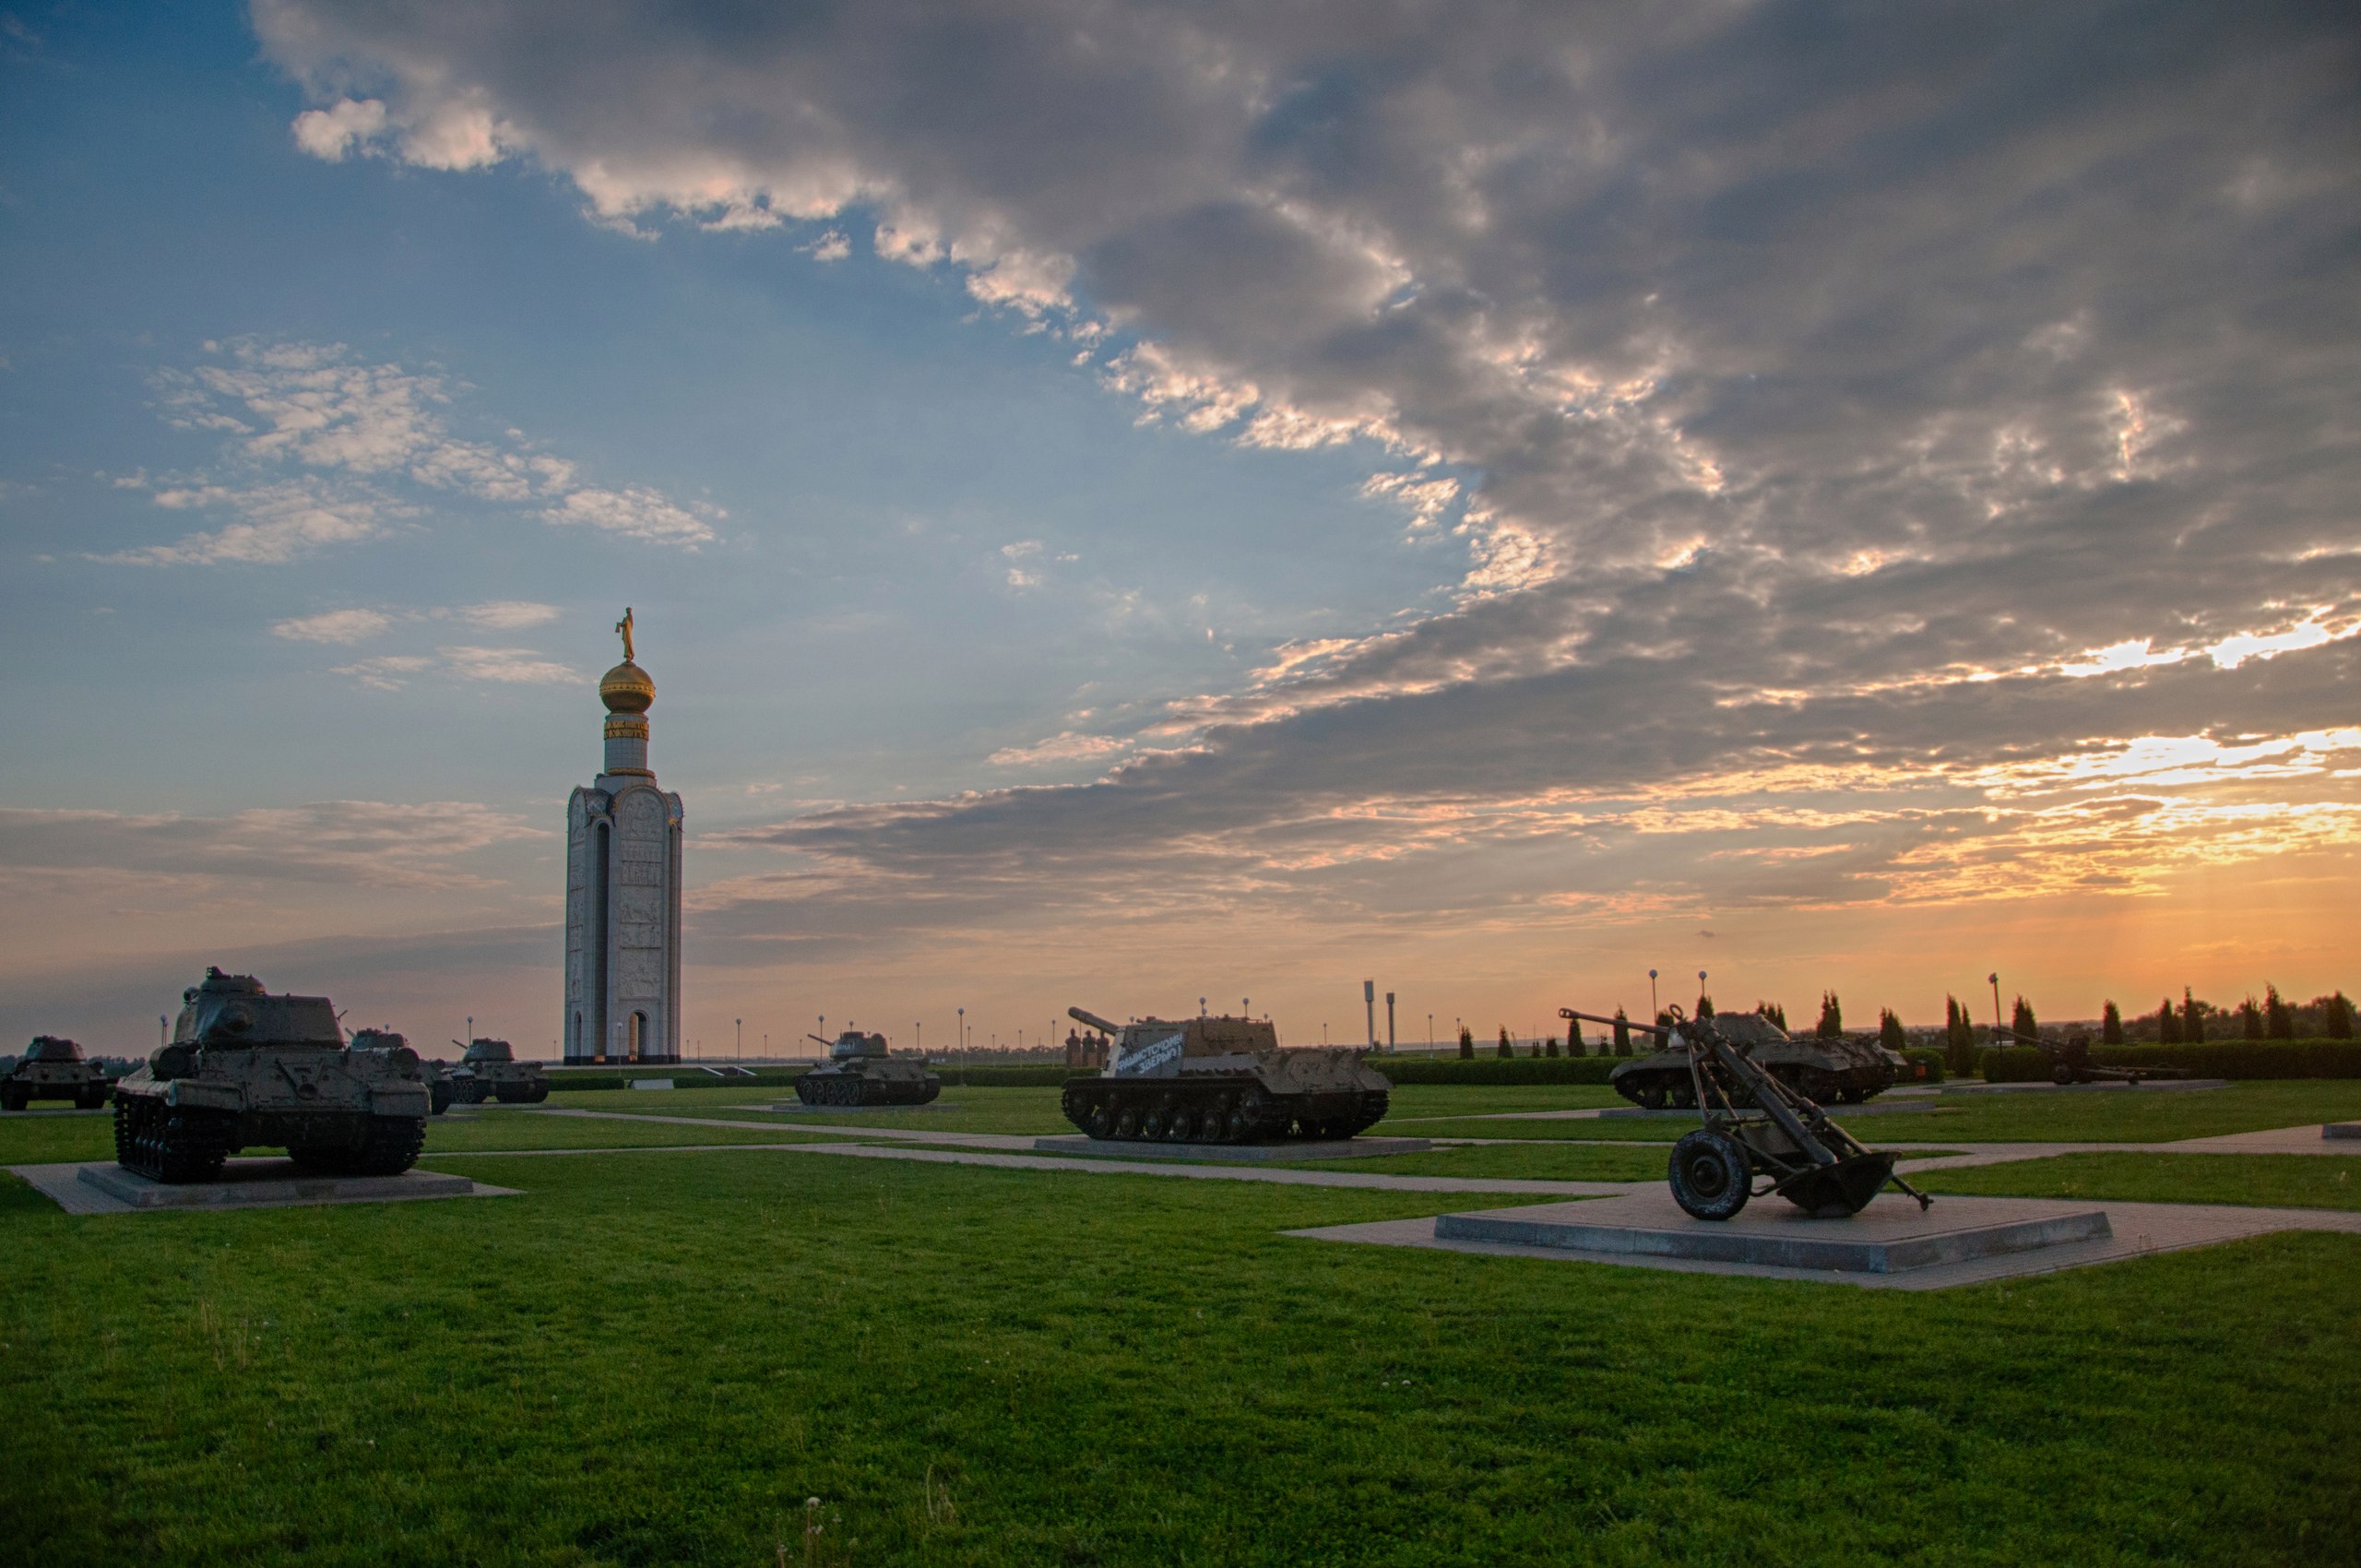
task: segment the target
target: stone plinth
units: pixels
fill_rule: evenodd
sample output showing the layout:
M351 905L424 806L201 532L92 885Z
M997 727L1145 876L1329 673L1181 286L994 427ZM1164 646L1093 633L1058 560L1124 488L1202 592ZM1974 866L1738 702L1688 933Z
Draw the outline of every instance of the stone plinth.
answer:
M2322 1138L2332 1140L2361 1140L2361 1123L2325 1123L2322 1128Z
M126 1207L138 1210L269 1206L386 1201L475 1195L481 1189L469 1178L413 1170L396 1176L326 1175L304 1170L288 1159L239 1159L228 1161L219 1181L163 1184L111 1162L81 1165L77 1180Z
M1261 1163L1324 1160L1428 1153L1433 1147L1430 1140L1412 1137L1357 1137L1346 1140L1309 1140L1271 1144L1220 1144L1104 1140L1075 1134L1036 1138L1033 1147L1041 1152L1154 1161L1185 1160Z
M1433 1221L1438 1241L1481 1241L1585 1253L1848 1273L1888 1274L2106 1238L2113 1234L2105 1210L2082 1206L1941 1197L1927 1211L1902 1194L1882 1195L1852 1218L1818 1219L1774 1195L1755 1200L1734 1219L1720 1222L1692 1219L1662 1190L1620 1198L1445 1215Z

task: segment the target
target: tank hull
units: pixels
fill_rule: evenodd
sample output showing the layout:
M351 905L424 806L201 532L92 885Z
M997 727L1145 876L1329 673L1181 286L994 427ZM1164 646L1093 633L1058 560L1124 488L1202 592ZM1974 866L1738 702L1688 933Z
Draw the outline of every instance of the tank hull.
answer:
M931 1102L939 1096L942 1079L913 1062L861 1060L847 1063L833 1063L808 1072L795 1081L797 1097L804 1105L846 1108L915 1106Z
M1268 1144L1298 1139L1346 1139L1382 1121L1389 1105L1389 1088L1355 1086L1311 1089L1270 1085L1264 1075L1250 1070L1157 1077L1083 1076L1068 1080L1062 1096L1062 1111L1074 1126L1094 1139L1107 1141L1240 1144Z
M26 1062L0 1078L0 1111L23 1111L33 1101L65 1100L82 1110L101 1109L108 1102L112 1087L102 1067L94 1062L65 1063Z
M300 1166L339 1174L394 1175L411 1168L423 1147L426 1111L422 1090L416 1114L383 1114L369 1111L259 1109L240 1111L213 1105L175 1103L163 1094L148 1092L126 1082L116 1092L114 1131L117 1162L128 1170L170 1183L207 1181L218 1176L226 1158L249 1147L280 1147Z
M1754 1046L1751 1054L1766 1072L1790 1089L1819 1104L1858 1103L1892 1087L1897 1077L1892 1066L1875 1051L1832 1042L1800 1039ZM1646 1109L1693 1109L1696 1102L1687 1052L1667 1050L1618 1065L1609 1077L1612 1085L1625 1099Z

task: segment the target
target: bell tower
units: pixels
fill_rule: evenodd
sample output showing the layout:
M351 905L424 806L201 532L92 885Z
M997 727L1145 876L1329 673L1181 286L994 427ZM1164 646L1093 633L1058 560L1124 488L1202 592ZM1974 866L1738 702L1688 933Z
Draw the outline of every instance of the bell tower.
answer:
M680 1056L682 808L680 795L661 790L648 764L649 710L656 695L653 679L635 660L633 615L629 608L616 628L623 639L624 659L601 676L598 691L605 709L602 768L591 784L574 790L567 809L567 874L564 1052L567 1063L610 1062L672 1063Z

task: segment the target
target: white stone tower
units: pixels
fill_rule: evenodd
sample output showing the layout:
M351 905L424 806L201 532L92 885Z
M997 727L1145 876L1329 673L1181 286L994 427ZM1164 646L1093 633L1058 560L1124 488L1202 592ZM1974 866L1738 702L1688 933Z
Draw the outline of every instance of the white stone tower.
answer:
M680 1054L682 807L680 795L661 791L648 765L647 749L654 682L634 660L631 611L616 627L623 637L625 659L600 678L599 695L606 708L603 768L591 785L574 790L567 812L567 886L564 1049L566 1061L676 1062Z

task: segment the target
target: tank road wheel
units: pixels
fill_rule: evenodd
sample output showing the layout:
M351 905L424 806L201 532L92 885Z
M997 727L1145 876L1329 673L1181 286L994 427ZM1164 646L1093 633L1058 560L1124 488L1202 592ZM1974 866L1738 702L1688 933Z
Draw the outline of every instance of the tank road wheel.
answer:
M1686 1213L1699 1219L1727 1220L1743 1209L1750 1194L1750 1167L1744 1149L1727 1134L1713 1129L1697 1129L1683 1135L1676 1144L1669 1164L1669 1183L1677 1202Z
M1140 1117L1138 1130L1143 1138L1153 1140L1163 1137L1167 1128L1169 1118L1166 1109L1160 1105L1152 1106Z
M411 1168L422 1151L426 1128L424 1120L403 1117L373 1116L369 1122L367 1140L362 1149L351 1158L350 1168L355 1174L373 1176L397 1176Z
M543 1079L535 1082L528 1098L529 1103L540 1103L547 1100L550 1091L547 1080Z
M1083 1130L1093 1138L1104 1140L1117 1136L1117 1116L1111 1105L1102 1102L1090 1107Z
M1131 1105L1123 1105L1114 1111L1115 1138L1127 1140L1136 1138L1140 1133L1142 1118L1138 1107Z
M229 1152L229 1131L215 1115L200 1111L163 1111L156 1122L151 1144L156 1155L154 1168L145 1172L160 1182L176 1184L209 1180L218 1176Z
M117 1162L127 1169L136 1166L136 1128L140 1112L146 1102L118 1097L115 1102L113 1119L113 1134Z
M1652 1111L1663 1110L1666 1106L1666 1089L1662 1084L1649 1083L1640 1087L1637 1095L1638 1102L1642 1108Z

